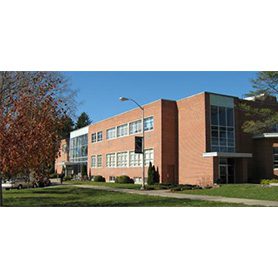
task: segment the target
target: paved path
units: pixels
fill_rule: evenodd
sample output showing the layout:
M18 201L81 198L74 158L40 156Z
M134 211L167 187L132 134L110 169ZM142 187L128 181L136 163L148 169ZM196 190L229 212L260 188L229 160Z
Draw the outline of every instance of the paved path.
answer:
M154 196L182 199L196 200L207 201L211 201L229 203L241 204L251 206L278 207L278 201L258 200L252 199L234 198L217 196L199 195L176 193L171 192L168 190L162 190L142 191L133 189L129 189L113 188L108 186L88 185L72 185L81 188L90 188L99 190L103 190L113 192L120 192L124 193L141 195Z

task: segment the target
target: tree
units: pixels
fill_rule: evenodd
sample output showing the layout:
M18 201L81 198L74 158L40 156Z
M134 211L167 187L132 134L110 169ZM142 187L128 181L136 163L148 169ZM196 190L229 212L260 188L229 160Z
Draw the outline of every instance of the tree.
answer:
M83 112L78 118L75 126L75 129L79 129L87 126L91 124L91 121L87 113Z
M60 137L64 139L69 138L70 136L70 132L74 130L74 125L75 125L71 117L67 115L65 115L61 120L63 124L62 123L62 128L60 130Z
M0 75L0 204L2 205L3 201L2 194L2 176L14 176L18 174L22 174L29 175L32 171L38 179L45 174L58 152L61 138L59 132L62 123L61 119L68 114L73 107L66 103L67 97L72 94L66 94L67 88L67 84L65 79L59 73L41 72L1 72Z
M150 161L148 169L148 173L147 184L150 185L154 185L155 181L154 178L155 180L155 175L153 166L151 162Z
M267 71L263 72L258 72L256 78L251 80L252 84L253 90L249 92L246 96L248 97L252 97L257 100L262 100L261 104L256 106L245 103L239 105L239 108L243 110L247 118L243 125L243 130L248 133L254 134L258 134L266 132L273 132L274 128L278 123L278 115L277 106L273 105L266 108L264 104L267 100L270 105L271 101L268 100L276 100L278 93L278 71Z

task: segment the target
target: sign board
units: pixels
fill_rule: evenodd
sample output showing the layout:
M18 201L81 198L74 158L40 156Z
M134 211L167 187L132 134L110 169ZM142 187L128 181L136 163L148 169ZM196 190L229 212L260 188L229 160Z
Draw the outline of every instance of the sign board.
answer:
M143 153L143 137L136 136L135 139L135 153Z

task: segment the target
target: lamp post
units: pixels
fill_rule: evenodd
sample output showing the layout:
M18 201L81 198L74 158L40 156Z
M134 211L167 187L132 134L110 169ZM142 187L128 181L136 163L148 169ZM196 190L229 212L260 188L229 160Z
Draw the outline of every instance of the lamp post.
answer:
M144 121L144 108L134 100L130 98L122 97L120 97L119 100L122 101L131 101L137 105L142 111L142 138L143 136L142 143L142 156L143 154L142 163L142 183L141 190L144 190L145 188L145 151L145 138Z

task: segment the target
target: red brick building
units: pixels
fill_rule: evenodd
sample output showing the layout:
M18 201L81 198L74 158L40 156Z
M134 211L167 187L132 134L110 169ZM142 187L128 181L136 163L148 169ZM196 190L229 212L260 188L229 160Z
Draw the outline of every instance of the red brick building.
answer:
M235 97L204 92L176 101L161 99L144 106L145 114L144 126L145 132L145 163L146 171L150 161L159 169L161 183L171 183L207 185L220 181L224 183L239 183L274 177L278 172L278 133L274 132L260 135L254 137L242 131L242 125L245 120L245 115L238 107L239 103L246 102L252 105L270 107L277 110L278 106L276 100L266 101L252 99L244 100ZM67 173L75 173L80 172L80 163L87 165L88 175L94 176L99 175L105 177L106 181L114 181L116 176L127 175L134 179L137 183L141 182L142 154L134 154L135 136L142 136L142 111L138 108L93 124L72 134L70 141L68 165L71 170ZM61 160L60 157L57 161L57 171L59 172L58 164Z

